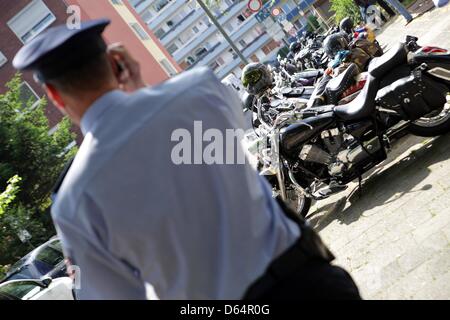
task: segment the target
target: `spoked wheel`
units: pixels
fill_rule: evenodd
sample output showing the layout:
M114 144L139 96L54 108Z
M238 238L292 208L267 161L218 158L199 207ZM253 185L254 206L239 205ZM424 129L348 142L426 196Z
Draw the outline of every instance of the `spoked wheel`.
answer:
M294 189L291 189L286 191L287 197L287 203L298 215L303 217L305 218L308 213L311 206L312 201L311 198L307 197L303 194Z
M432 137L437 136L450 132L450 95L447 95L447 102L443 108L439 110L433 112L413 122L408 129L412 134L420 136L428 137Z

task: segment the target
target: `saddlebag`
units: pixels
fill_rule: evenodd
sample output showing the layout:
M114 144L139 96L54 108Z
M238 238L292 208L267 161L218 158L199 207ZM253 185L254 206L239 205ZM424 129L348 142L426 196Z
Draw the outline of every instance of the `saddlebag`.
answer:
M448 90L447 86L438 82L425 73L422 69L416 69L408 76L400 79L385 87L378 91L376 99L377 103L380 107L396 111L404 120L416 120L433 111L444 107Z

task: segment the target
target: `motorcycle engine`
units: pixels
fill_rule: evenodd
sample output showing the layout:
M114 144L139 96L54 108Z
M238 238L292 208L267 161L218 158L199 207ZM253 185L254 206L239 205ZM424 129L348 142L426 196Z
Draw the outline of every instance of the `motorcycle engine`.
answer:
M323 143L321 147L319 143L304 145L300 152L300 159L307 162L319 163L327 166L329 175L333 177L341 178L356 165L370 157L375 152L382 148L378 137L375 136L361 144L357 139L351 135L345 133L341 133L338 128L323 131L320 136Z

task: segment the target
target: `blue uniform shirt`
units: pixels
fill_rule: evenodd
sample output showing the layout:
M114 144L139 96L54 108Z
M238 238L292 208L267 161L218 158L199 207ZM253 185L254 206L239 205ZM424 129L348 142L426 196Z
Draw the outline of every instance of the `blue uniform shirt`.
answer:
M236 95L220 82L211 71L201 68L180 75L158 86L143 89L131 94L118 91L109 92L97 100L84 115L81 126L85 138L73 163L61 185L52 209L52 214L66 254L79 269L80 288L78 295L80 299L147 299L146 290L150 284L160 299L240 299L250 284L263 274L269 263L295 242L300 233L298 226L286 217L272 197L269 185L247 164L177 165L172 162L171 155L174 145L171 136L175 129L184 128L193 133L193 121L202 121L203 129L215 128L221 131L244 127L242 109Z

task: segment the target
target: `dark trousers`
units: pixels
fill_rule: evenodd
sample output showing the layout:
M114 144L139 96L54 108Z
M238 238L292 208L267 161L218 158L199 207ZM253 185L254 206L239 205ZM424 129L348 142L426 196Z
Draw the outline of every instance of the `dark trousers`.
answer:
M321 300L359 300L361 299L357 286L351 277L344 269L330 264L334 257L328 249L322 242L319 236L307 225L303 219L299 217L291 210L281 203L283 209L287 216L293 220L299 225L301 232L300 239L290 248L270 264L265 273L250 286L244 296L244 300L259 300L263 299L276 300L306 300L310 299Z
M244 299L253 300L351 300L361 300L358 288L348 272L341 268L322 261L310 261L303 266L298 268L296 272L285 278L280 280L270 288L264 291L258 292L249 290Z

